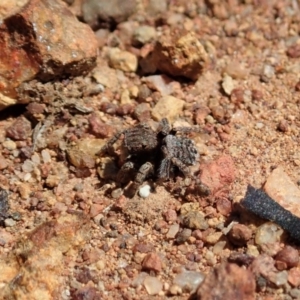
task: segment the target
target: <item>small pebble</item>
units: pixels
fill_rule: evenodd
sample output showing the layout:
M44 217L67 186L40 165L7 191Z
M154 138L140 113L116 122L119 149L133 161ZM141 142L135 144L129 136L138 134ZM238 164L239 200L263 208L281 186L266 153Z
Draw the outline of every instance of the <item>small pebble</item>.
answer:
M189 203L185 203L181 206L180 210L180 214L182 215L186 215L188 212L193 211L197 211L199 208L199 203L197 202L187 202Z
M41 152L41 153L44 163L50 163L51 161L51 156L48 150L47 149L43 149Z
M116 199L120 197L123 193L123 189L121 188L116 188L118 189L114 189L111 194L112 198Z
M179 230L180 227L179 224L174 224L172 225L171 225L166 235L166 238L169 239L174 239Z
M224 91L228 96L232 94L231 93L234 89L235 87L234 82L232 78L233 77L231 77L227 75L225 75L222 82L222 86Z
M296 287L300 285L300 269L297 267L293 268L288 271L288 282L294 287Z
M245 245L252 235L252 233L251 229L246 226L242 224L234 224L232 228L229 233L229 237L232 243L238 246L240 246Z
M162 269L162 263L161 259L158 254L154 253L148 253L145 257L142 264L143 269L150 270L157 272L160 272Z
M184 217L183 222L184 226L191 229L197 229L206 230L208 227L208 225L205 219L205 215L197 211L191 211Z
M150 194L151 187L149 185L145 185L139 189L139 196L143 198L147 198Z
M17 146L15 142L11 140L6 140L8 141L4 141L2 144L3 147L9 150L15 150Z
M281 120L278 125L277 128L279 131L283 132L287 132L289 128L289 125L287 120Z
M275 70L273 66L266 64L263 69L262 75L261 76L261 80L265 82L269 82L269 81L275 74Z
M5 219L4 223L6 227L12 227L16 225L16 221L11 218L6 218L8 219Z
M150 88L158 91L163 95L171 95L174 90L174 82L172 79L165 75L150 75L152 76L145 77L144 81L146 82L148 87L150 87Z
M121 70L125 72L135 72L137 68L138 64L137 57L133 54L129 52L120 50L121 49L115 48L111 48L109 51L108 57L109 61L109 64L112 68Z
M298 265L299 261L299 251L294 248L288 245L286 245L276 256L276 261L280 261L285 263L286 264L288 268L295 267Z
M35 167L35 165L32 161L27 159L27 161L26 159L22 166L22 170L25 172L29 173L33 171Z
M149 295L155 295L159 294L163 287L163 285L160 280L155 277L149 276L147 276L144 281L144 285L146 290Z
M184 228L186 229L184 229L179 233L178 234L176 237L176 241L178 244L182 244L183 243L191 236L192 232L192 230L190 229Z
M176 98L172 96L163 96L156 104L152 110L152 115L155 120L160 120L164 117L168 119L170 123L173 123L174 121L182 111L185 103L183 100Z
M255 243L258 245L276 243L274 242L279 241L283 233L283 230L277 225L273 223L269 222L258 227L255 238Z
M205 258L206 262L209 266L215 266L217 262L216 256L215 255L212 251L208 250L205 254Z
M289 294L295 299L300 299L300 290L295 288L295 289L290 290Z
M172 285L169 290L170 294L173 295L177 295L182 294L182 289L177 285Z
M225 70L226 73L233 78L243 79L247 77L248 73L247 69L240 63L237 61L236 61L232 60L234 61L229 62Z
M221 241L223 240L219 241L213 246L213 253L217 255L219 255L224 249L227 243L226 241Z
M264 124L260 122L255 124L255 129L262 129L264 126Z
M146 103L140 103L135 107L134 112L133 114L136 119L140 122L144 122L150 119L150 109L148 104Z
M286 285L288 280L288 273L287 271L283 271L281 272L276 273L272 273L268 276L268 280L275 284L278 287Z
M136 29L133 34L133 43L138 46L143 45L149 42L154 39L155 39L156 35L156 31L154 27L143 25L145 26L141 26Z
M176 211L172 209L168 209L164 214L166 221L171 222L173 222L177 220L177 215Z
M186 271L176 275L175 279L174 277L173 285L175 285L181 288L183 290L182 291L190 293L196 290L196 289L199 285L204 279L205 276L202 273L194 271Z
M208 243L213 245L217 243L223 235L223 233L221 232L214 232L212 233L207 236L206 235L205 241Z
M1 155L0 156L0 170L2 170L6 168L7 168L8 164L7 160Z
M131 285L136 288L143 284L144 281L147 276L148 278L148 274L145 272L141 272L133 281Z
M6 130L6 136L15 140L24 140L30 136L31 132L31 123L25 118L21 116L22 117L17 118L13 124Z

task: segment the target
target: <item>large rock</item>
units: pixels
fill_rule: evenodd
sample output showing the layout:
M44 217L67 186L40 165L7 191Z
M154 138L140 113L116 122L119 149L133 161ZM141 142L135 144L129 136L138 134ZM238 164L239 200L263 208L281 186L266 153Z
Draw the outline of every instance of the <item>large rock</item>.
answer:
M265 192L275 201L284 208L292 213L298 217L300 217L299 200L300 202L300 191L296 184L292 180L284 170L281 166L274 170L267 179L266 184L265 182L264 188Z
M11 253L0 258L0 299L42 299L46 300L55 299L62 299L62 295L66 287L66 278L64 275L70 263L74 262L78 248L82 247L89 239L89 232L90 228L86 218L82 215L74 215L66 214L61 216L56 220L49 221L42 224L18 242Z
M18 98L17 87L23 82L35 79L46 81L58 77L69 75L76 76L91 70L96 65L97 49L97 42L93 32L88 26L78 21L67 8L65 4L58 0L30 0L27 5L23 6L18 12L4 20L0 27L0 46L1 50L0 65L0 110L17 102L23 102Z
M223 264L211 272L200 285L197 291L197 296L195 299L203 300L220 299L232 299L255 300L255 280L253 274L249 271L238 266L234 264L230 264L226 263L228 264Z
M184 35L172 34L164 34L157 43L153 52L153 57L152 58L156 68L162 72L172 76L180 76L188 78L188 79L197 80L209 62L209 56L204 47L193 33L189 33Z
M235 178L235 174L236 172L234 162L231 156L225 154L210 162L204 163L201 168L200 180L202 184L204 184L209 190L212 195L222 192L223 196L226 196L228 193L230 185L234 182Z

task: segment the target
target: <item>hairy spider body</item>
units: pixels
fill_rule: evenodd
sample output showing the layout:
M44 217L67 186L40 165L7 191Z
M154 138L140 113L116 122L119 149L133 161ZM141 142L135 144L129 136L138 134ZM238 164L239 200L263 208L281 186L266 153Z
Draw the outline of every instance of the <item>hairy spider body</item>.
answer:
M123 134L124 136L123 145L129 155L135 154L136 155L146 152L151 152L152 150L157 148L158 144L158 137L155 131L147 124L141 123L132 128L127 129L119 132L112 137L110 141L101 148L100 153L104 153L111 150L112 147L121 136Z
M158 144L158 139L157 135L148 124L146 124L142 123L131 129L127 130L125 130L124 135L124 145L130 154L134 154L144 152L149 152L157 148Z
M168 134L163 140L163 144L161 148L164 157L159 167L158 172L158 179L167 179L170 177L170 173L172 166L176 166L185 176L189 176L190 172L189 167L195 164L199 156L198 152L193 141L187 138L183 137L179 137L174 135Z
M165 117L159 123L157 130L155 132L148 124L142 123L118 133L101 148L100 153L109 152L112 148L114 143L120 138L123 133L124 137L122 145L126 152L126 157L116 177L117 182L121 184L126 184L132 181L133 195L145 179L151 176L161 181L169 179L176 168L180 170L184 176L191 176L189 166L194 165L199 157L198 152L194 143L191 139L182 136L178 136L177 133L184 134L199 130L194 128L184 127L172 128Z

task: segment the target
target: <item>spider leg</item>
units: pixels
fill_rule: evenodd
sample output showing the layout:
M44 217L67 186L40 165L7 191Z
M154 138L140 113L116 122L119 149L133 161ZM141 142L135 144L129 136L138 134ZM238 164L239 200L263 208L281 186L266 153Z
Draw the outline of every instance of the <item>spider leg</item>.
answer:
M132 184L131 188L134 193L136 192L138 188L144 181L148 176L148 175L154 171L154 168L152 164L153 163L147 162L140 167L137 173L134 181Z
M111 151L113 145L120 137L125 131L120 131L118 132L103 146L97 154L101 155L103 154Z
M161 162L158 171L158 180L161 181L169 179L170 175L171 161L169 158L164 158Z
M175 157L172 157L171 160L172 163L179 168L179 170L183 173L185 177L190 177L190 168L182 162L182 161Z
M123 164L116 177L116 181L121 184L128 183L133 177L136 172L135 168L134 163L133 163L129 161Z
M158 169L158 180L161 181L169 178L170 174L171 162L166 146L162 146L161 149L164 156L164 158L161 162Z
M190 168L179 159L176 157L170 155L166 146L163 146L162 149L163 154L165 158L163 160L160 167L159 168L159 172L161 169L162 175L163 175L167 178L169 178L170 169L171 165L172 164L179 168L179 170L183 173L185 177L189 177L190 175ZM162 165L164 161L167 161L163 164L165 165ZM168 168L166 168L166 167L168 163ZM162 179L164 178L162 177L161 177Z
M167 119L168 118L163 118L159 123L158 127L157 132L163 134L165 137L165 135L169 134L170 130L171 132L171 127Z

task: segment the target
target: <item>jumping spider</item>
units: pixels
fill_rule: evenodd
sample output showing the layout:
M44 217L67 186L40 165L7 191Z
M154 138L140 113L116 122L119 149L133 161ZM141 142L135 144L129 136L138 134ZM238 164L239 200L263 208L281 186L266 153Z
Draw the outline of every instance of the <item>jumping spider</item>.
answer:
M182 127L172 128L165 117L159 123L157 130L155 132L147 123L141 123L131 128L119 132L108 141L101 149L100 153L110 152L113 146L120 137L124 135L122 146L126 153L124 161L116 177L116 181L121 184L127 184L132 180L133 182L131 187L132 195L134 195L139 187L147 177L153 176L160 182L169 179L174 172L174 169L178 168L186 178L192 175L189 167L195 164L199 156L198 152L193 141L189 138L177 135L177 133L183 134L187 134L194 131L199 131L199 128Z

